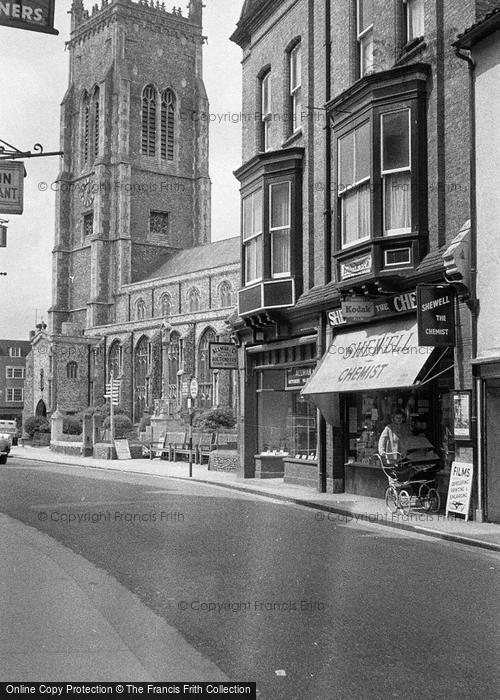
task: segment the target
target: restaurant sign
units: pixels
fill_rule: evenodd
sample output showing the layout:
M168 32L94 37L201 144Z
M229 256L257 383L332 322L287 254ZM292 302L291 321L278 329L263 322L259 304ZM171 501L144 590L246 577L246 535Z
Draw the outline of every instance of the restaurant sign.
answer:
M24 163L20 161L0 161L0 214L22 214L23 210L24 176L25 176ZM0 1L0 8L2 3Z
M56 35L59 33L54 27L54 16L55 0L19 0L16 2L0 2L0 25L27 30Z
M417 314L419 345L431 347L440 346L450 346L455 344L455 294L452 285L418 285L417 290Z

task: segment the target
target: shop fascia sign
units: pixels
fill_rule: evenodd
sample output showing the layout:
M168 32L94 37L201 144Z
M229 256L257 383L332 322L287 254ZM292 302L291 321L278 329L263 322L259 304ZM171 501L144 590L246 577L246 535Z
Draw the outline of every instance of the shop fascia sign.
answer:
M330 325L334 327L345 325L350 322L365 320L372 320L375 318L406 313L417 309L417 295L416 291L412 291L399 294L392 297L369 300L373 306L373 312L370 316L353 318L345 315L342 307L329 312L328 314ZM357 304L353 304L353 310Z
M55 0L19 0L16 2L0 2L0 25L32 31L57 35L59 32L54 27L54 18Z

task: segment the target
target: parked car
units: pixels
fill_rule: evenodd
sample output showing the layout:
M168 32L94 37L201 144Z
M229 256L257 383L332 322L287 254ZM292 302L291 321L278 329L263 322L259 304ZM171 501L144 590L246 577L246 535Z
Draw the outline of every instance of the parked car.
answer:
M0 434L7 434L11 439L11 444L15 446L18 444L19 430L17 424L15 420L8 420L0 419Z
M0 436L0 465L6 464L8 456L10 452L12 444L12 440L9 434L2 433Z

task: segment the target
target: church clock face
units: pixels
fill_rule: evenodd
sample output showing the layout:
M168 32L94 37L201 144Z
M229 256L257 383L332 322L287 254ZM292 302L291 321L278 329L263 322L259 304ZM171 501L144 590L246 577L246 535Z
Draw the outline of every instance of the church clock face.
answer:
M90 178L86 178L86 179L82 181L80 194L81 200L84 206L88 207L92 205L94 199L94 195L92 189L92 182Z

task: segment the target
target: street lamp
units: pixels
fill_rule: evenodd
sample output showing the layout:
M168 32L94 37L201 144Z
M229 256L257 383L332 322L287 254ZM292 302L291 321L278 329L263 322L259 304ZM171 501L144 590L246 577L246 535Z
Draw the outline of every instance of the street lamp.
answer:
M0 247L6 247L7 245L7 228L6 224L10 223L9 222L8 220L0 219Z

